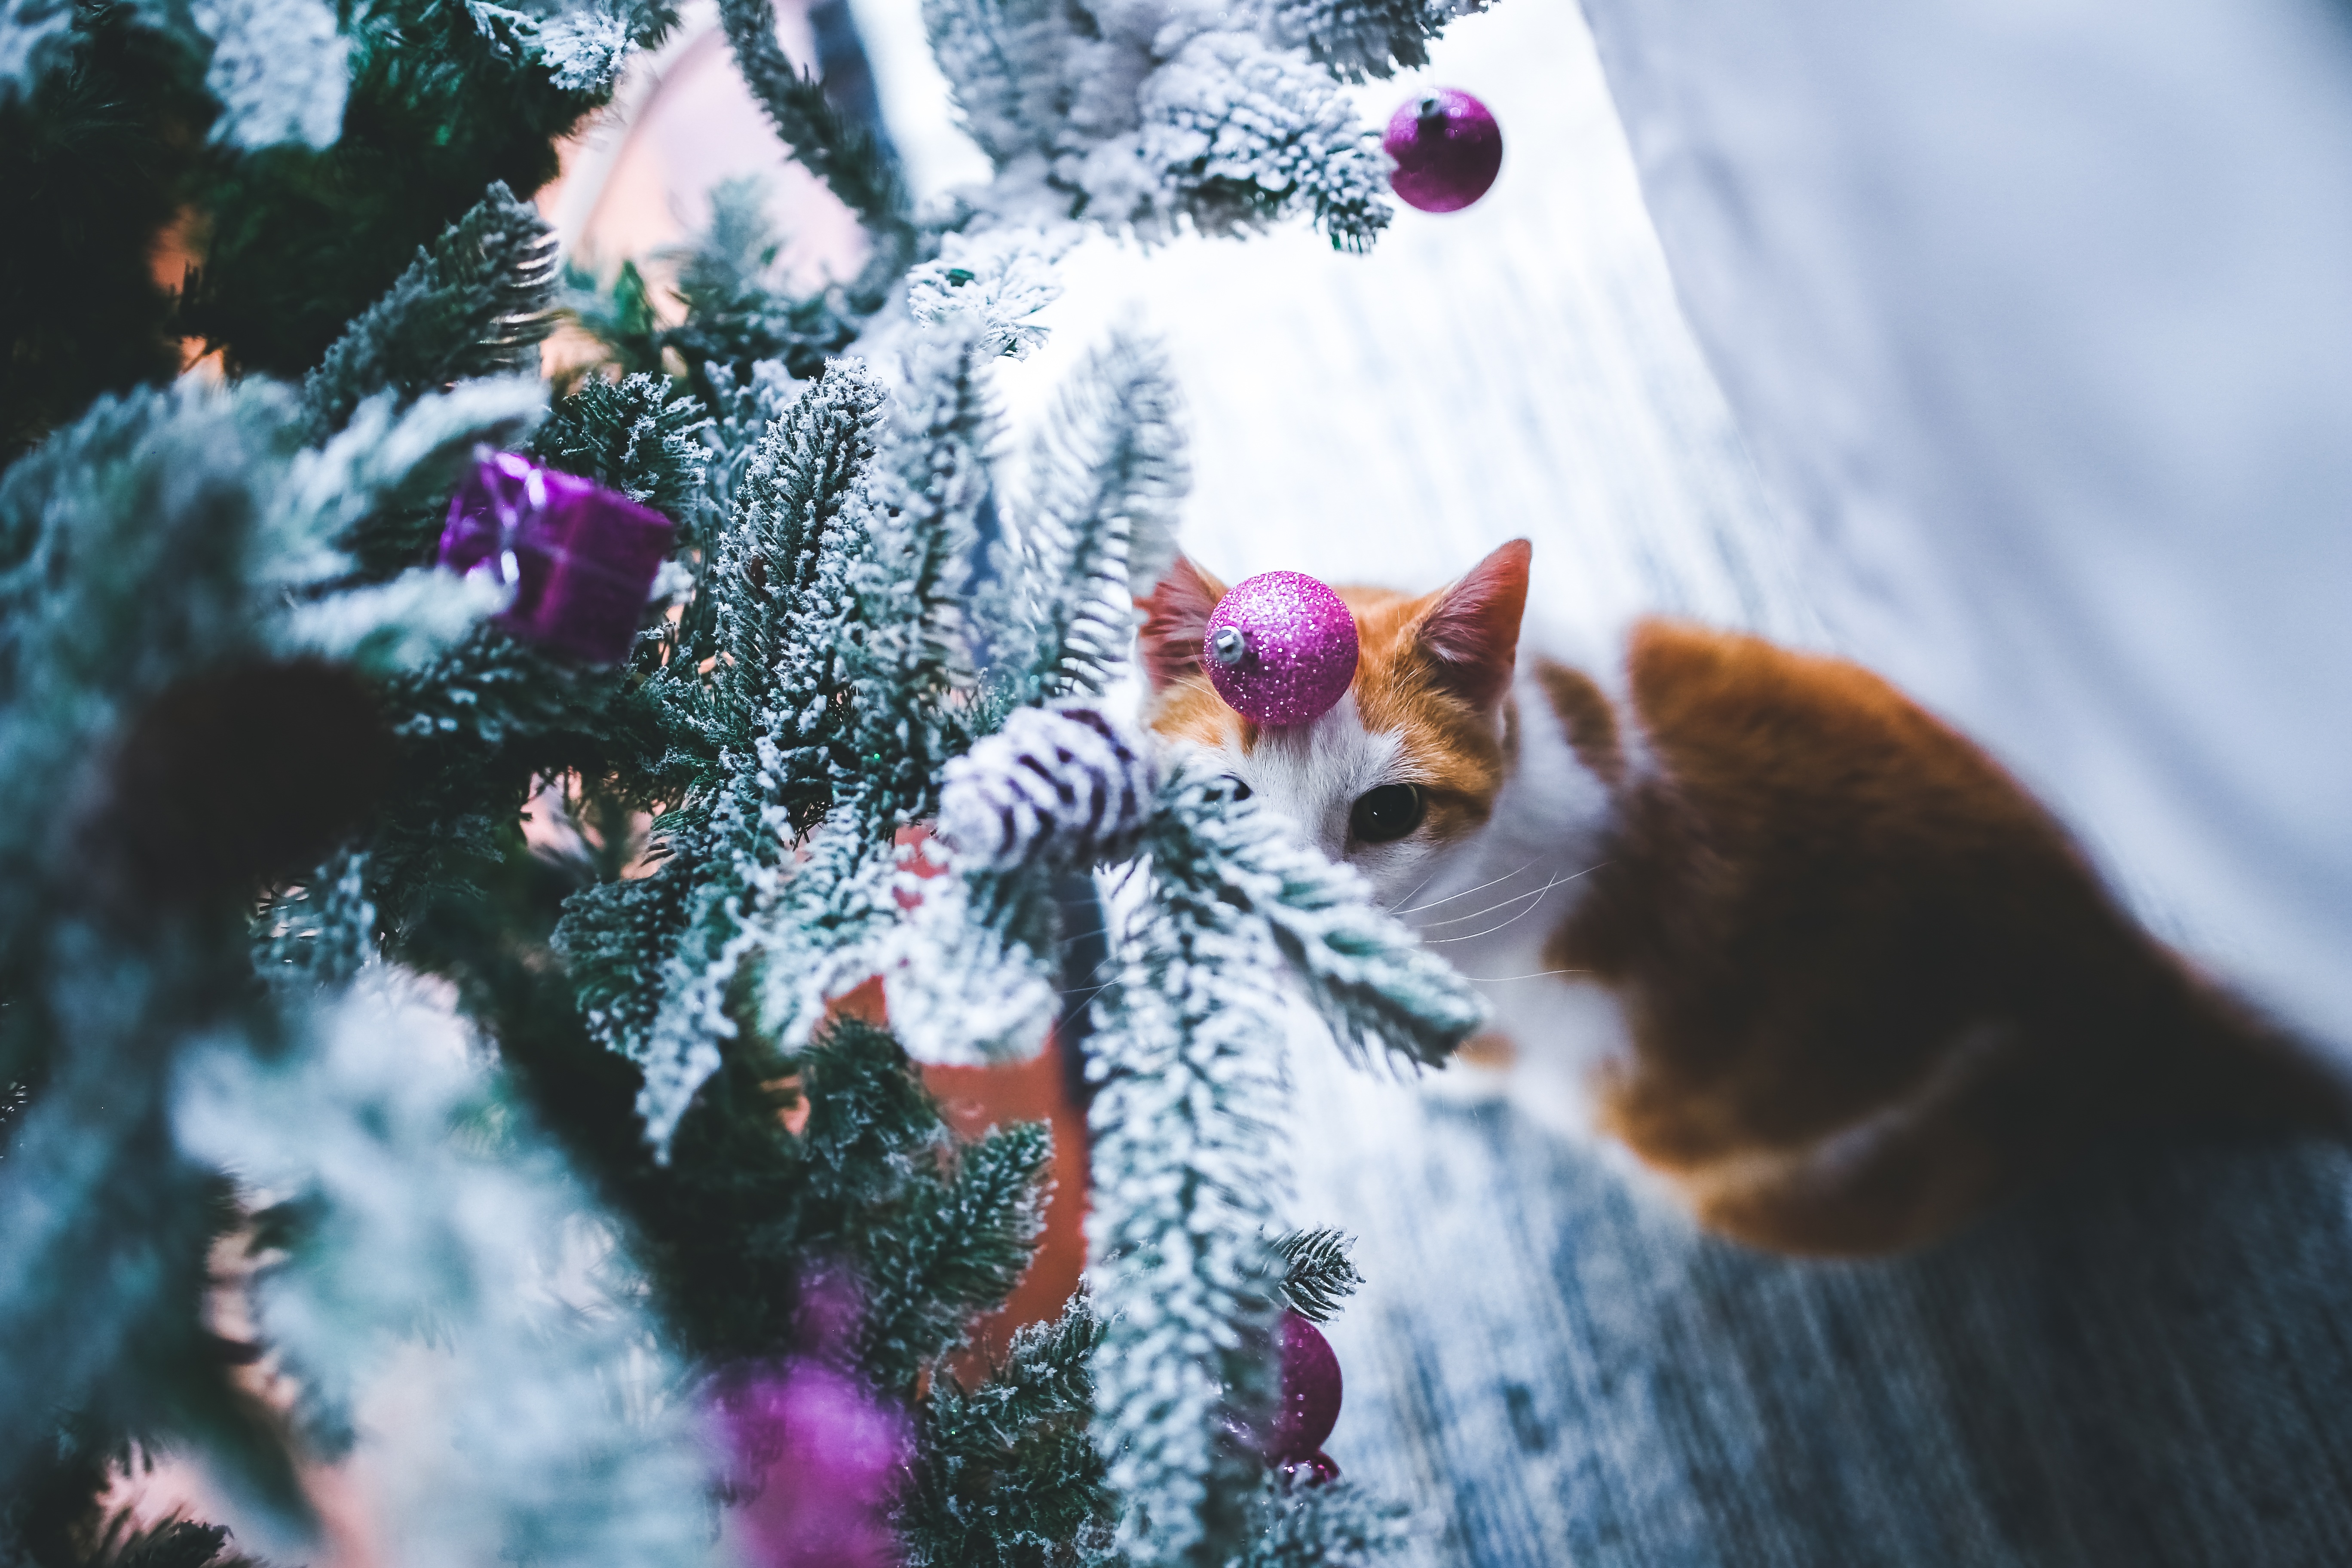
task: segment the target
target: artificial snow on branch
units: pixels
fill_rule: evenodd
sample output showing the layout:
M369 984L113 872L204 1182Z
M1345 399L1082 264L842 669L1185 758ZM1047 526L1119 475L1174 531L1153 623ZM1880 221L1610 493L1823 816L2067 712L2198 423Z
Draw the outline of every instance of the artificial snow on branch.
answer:
M1375 136L1358 122L1329 72L1286 38L1280 16L1260 27L1255 10L1220 9L1199 0L1120 0L1064 5L1039 0L927 0L924 12L935 53L950 78L968 129L998 167L996 183L971 199L1003 222L1039 224L1074 219L1159 239L1188 227L1215 236L1247 231L1292 215L1309 216L1339 249L1365 250L1390 219ZM1328 28L1333 61L1366 58L1355 34Z
M1285 1106L1279 966L1264 922L1223 898L1215 845L1192 829L1224 800L1179 781L1153 826L1149 891L1114 950L1117 981L1096 1001L1089 1050L1093 1189L1087 1228L1095 1306L1107 1325L1095 1364L1094 1439L1124 1508L1121 1540L1144 1561L1220 1568L1246 1545L1262 1462L1228 1428L1252 1429L1274 1404L1278 1265L1270 1245L1290 1184L1278 1131Z
M1428 957L1401 926L1373 910L1353 873L1331 866L1234 792L1233 781L1177 773L1164 785L1145 844L1150 856L1150 881L1117 952L1118 973L1097 1006L1088 1074L1099 1085L1088 1119L1094 1133L1095 1202L1087 1224L1096 1302L1108 1322L1097 1377L1096 1439L1129 1512L1129 1536L1171 1562L1221 1563L1240 1550L1256 1479L1256 1457L1237 1454L1226 1429L1250 1430L1270 1396L1270 1346L1282 1286L1300 1256L1328 1252L1309 1241L1294 1257L1268 1240L1289 1181L1278 1144L1284 958L1326 1020L1360 1054L1377 1042L1413 1063L1440 1061L1483 1020L1483 1009L1458 976ZM1305 1294L1328 1300L1343 1283L1328 1256L1308 1256Z
M1442 1065L1487 1018L1486 1005L1457 973L1373 901L1369 886L1352 868L1330 861L1270 816L1255 810L1201 811L1190 811L1197 830L1215 849L1207 861L1224 896L1265 919L1273 942L1304 985L1307 996L1343 1049L1360 1065L1382 1055L1408 1069ZM1205 804L1219 786L1196 782L1192 799Z
M339 33L337 9L320 0L191 0L185 16L212 44L205 83L223 109L212 132L214 139L248 149L291 142L317 149L334 142L340 131L346 99L348 43Z
M1341 79L1352 82L1389 78L1396 69L1417 69L1429 64L1428 44L1455 17L1486 9L1486 0L1281 0L1271 8L1267 29L1277 40L1301 47Z
M1006 624L991 675L1014 701L1048 700L1102 691L1128 656L1135 624L1134 600L1158 582L1176 553L1176 518L1191 481L1180 395L1160 355L1150 343L1120 332L1089 355L1058 396L1031 450L1029 499L1019 530L1006 538L998 574Z
M1288 1233L1278 1240L1276 1247L1285 1265L1280 1289L1286 1306L1311 1322L1323 1323L1336 1315L1339 1303L1365 1283L1348 1253L1349 1240L1335 1229L1322 1228Z
M1066 234L1011 228L942 235L939 256L909 270L906 293L911 317L926 325L957 314L970 315L982 322L987 346L997 353L1022 360L1047 339L1048 328L1035 318L1063 293L1055 265L1074 237Z
M445 485L475 442L518 437L538 416L544 395L535 384L475 383L395 411L390 395L362 404L351 430L321 450L300 447L301 405L286 388L257 378L226 388L192 382L102 401L0 478L0 972L10 976L0 1079L40 1089L9 1142L0 1193L0 1238L13 1265L0 1283L0 1407L31 1414L100 1405L142 1423L162 1415L259 1494L293 1510L288 1458L255 1435L219 1360L201 1353L195 1316L207 1248L224 1219L218 1177L174 1144L166 1120L172 1064L191 1051L282 1050L289 1024L252 984L244 913L253 888L328 851L373 788L386 741L359 676L295 653L331 622L337 644L428 650L453 629L428 599L351 586L345 538L368 513ZM31 1416L0 1427L0 1476L55 1436Z
M889 149L871 131L843 115L827 98L821 79L794 67L776 37L772 0L720 0L720 17L741 75L785 145L859 217L878 247L870 268L882 279L896 279L912 259L917 236L908 216L906 194Z
M171 1123L184 1153L271 1197L249 1222L258 1267L248 1281L259 1328L299 1388L293 1416L315 1453L337 1457L353 1443L360 1400L395 1372L426 1410L390 1429L398 1462L381 1466L374 1548L394 1564L521 1559L573 1568L698 1563L703 1558L702 1455L677 1370L658 1349L613 1232L561 1159L470 1057L455 1019L425 1004L414 983L377 965L347 994L296 1011L296 1037L267 1059L226 1042L192 1049L179 1066ZM533 1474L577 1479L542 1491L514 1487L514 1478Z

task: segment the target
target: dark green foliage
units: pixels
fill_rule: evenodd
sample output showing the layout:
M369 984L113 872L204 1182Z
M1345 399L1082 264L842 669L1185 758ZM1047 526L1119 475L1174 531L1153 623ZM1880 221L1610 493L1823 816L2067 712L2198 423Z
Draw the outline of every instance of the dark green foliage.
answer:
M728 187L671 276L684 319L663 325L643 271L563 300L605 350L524 443L542 395L526 384L556 300L551 238L527 198L556 168L551 142L606 96L620 49L670 25L666 0L351 1L311 58L350 60L340 141L242 145L269 108L208 96L205 53L173 8L77 0L28 95L0 102L0 168L28 239L0 269L10 376L0 396L0 457L58 430L0 481L0 1565L231 1568L225 1531L177 1520L141 1533L95 1513L105 1466L152 1437L190 1441L243 1496L299 1529L295 1457L336 1451L373 1344L440 1314L492 1316L461 1287L399 1279L502 1254L457 1225L457 1194L594 1189L622 1235L608 1315L673 1414L740 1366L811 1349L798 1314L816 1277L856 1281L858 1373L918 1415L921 1447L900 1521L914 1562L1069 1567L1118 1561L1089 1363L1107 1331L1082 1300L967 1389L940 1365L1027 1268L1040 1224L1051 1142L1042 1125L959 1140L890 1033L848 1017L811 1027L893 930L891 834L935 809L939 771L1014 699L969 668L967 571L993 514L988 331L969 321L916 332L896 413L861 367L831 364L925 247L888 153L784 57L761 0L724 0L722 17L748 83L788 142L866 225L873 250L856 280L794 294L757 190ZM635 652L618 669L581 668L487 626L478 591L427 571L454 477L489 441L636 497L678 524L678 549ZM1125 581L1182 483L1171 392L1147 354L1108 355L1041 469L1038 572L1020 700L1099 686L1124 639ZM670 1562L663 1508L693 1492L695 1456L619 1422L572 1471L467 1447L514 1545L572 1562L564 1520L624 1562ZM241 765L350 813L305 836L306 885L267 887L258 858L173 884L120 848L153 823L165 849L235 845ZM457 1100L403 1100L426 1075L356 973L373 953L446 980L507 1076ZM308 1391L292 1423L255 1410L234 1374L254 1353L206 1327L214 1247L239 1229L270 1261L250 1281L261 1322ZM277 1208L244 1213L219 1171L270 1142L273 1115L304 1159L337 1140L399 1173L362 1194L310 1173ZM339 758L279 678L324 668L391 731L391 755L316 786L292 764ZM494 1341L466 1386L538 1400L572 1371L601 1400L607 1362L530 1359L529 1336ZM1244 1458L1228 1507L1285 1564L1345 1529L1298 1526ZM283 754L197 706L175 731L153 716L205 682L281 707ZM148 278L150 243L179 214L198 268L175 300ZM1345 1257L1309 1247L1293 1260L1294 1296L1326 1309L1344 1289ZM142 390L176 367L183 335L218 350L231 386ZM195 729L236 742L243 761L144 742ZM519 814L551 784L564 817L527 841Z
M992 672L1006 701L1018 704L1100 691L1124 661L1133 633L1135 595L1156 584L1172 556L1176 512L1190 482L1177 389L1156 352L1122 335L1093 354L1062 396L1039 438L1033 461L1034 507L1017 538L1007 541L999 581L1043 592L1042 603L1006 605L999 614L1019 628L988 629L1003 643Z
M219 110L205 89L205 42L184 27L152 25L169 10L88 0L75 6L59 68L40 75L28 92L0 102L0 180L24 238L0 264L0 323L9 366L0 399L0 458L81 409L96 393L167 378L178 366L183 334L223 351L228 366L296 376L310 371L361 310L393 288L408 260L497 184L528 194L556 172L552 142L608 94L610 83L550 66L548 54L484 37L465 5L444 0L375 0L345 9L352 77L341 140L322 151L291 143L247 151L205 142ZM150 258L163 231L185 214L181 231L201 258L177 302L152 279ZM640 41L658 37L674 18L658 0L614 13ZM411 353L426 359L443 348L422 340Z
M552 142L608 95L610 83L565 87L527 49L482 33L466 5L444 0L381 0L356 12L351 24L352 79L341 141L322 152L283 146L229 161L189 194L215 219L205 262L183 305L185 329L226 350L230 366L298 375L315 364L349 321L392 286L408 258L477 202L494 181L525 195L551 179L558 166ZM675 20L670 7L653 0L622 11L639 42L656 41Z
M203 1442L234 1479L300 1518L282 1442L230 1383L230 1353L204 1325L210 1245L234 1220L221 1177L181 1156L164 1111L174 1054L190 1039L241 1040L264 1052L282 1045L273 1011L253 984L247 921L253 882L157 879L124 826L202 799L246 757L142 755L150 714L196 681L277 668L292 616L338 568L331 541L346 516L445 481L457 450L511 430L516 400L433 399L364 437L368 464L346 447L297 460L297 403L284 389L259 383L223 391L188 384L104 401L0 478L0 793L10 805L0 849L0 1079L27 1086L34 1102L8 1142L0 1239L11 1268L0 1280L1 1478L47 1440L53 1413L89 1423L98 1447L156 1428ZM166 796L144 779L202 773L205 784ZM182 824L180 843L204 848L216 824ZM413 468L380 462L380 447L400 452Z
M652 285L635 261L624 261L605 285L576 264L567 274L564 308L617 366L631 373L681 374L697 395L715 398L721 375L732 385L746 383L761 362L773 362L796 379L813 379L856 338L864 321L883 301L877 287L829 285L803 295L790 292L776 279L784 242L767 210L768 189L755 177L723 182L711 189L711 222L688 243L659 257L676 267L669 289L685 310L684 320L666 326L656 309Z
M362 846L369 851L369 893L388 926L400 931L444 895L458 896L520 849L518 818L536 778L577 774L604 781L659 753L659 734L626 674L580 669L493 628L484 628L417 670L394 676L386 687L385 702L404 741L385 797L389 807Z
M708 1364L772 1356L793 1348L792 1308L811 1269L829 1264L848 1268L862 1283L865 1311L859 1363L878 1385L902 1395L911 1390L917 1372L960 1342L972 1316L1001 1300L1030 1258L1049 1144L1041 1125L1002 1129L973 1144L957 1145L932 1100L887 1030L844 1017L797 1058L772 1058L748 1040L729 1055L678 1128L667 1168L645 1154L625 1189L666 1314L692 1354ZM783 1123L803 1098L807 1120L796 1136Z
M1003 1300L1028 1266L1042 1223L1043 1195L1040 1185L1050 1161L1051 1135L1042 1122L993 1130L961 1150L940 1184L915 1189L895 1224L877 1228L866 1248L872 1290L866 1329L866 1364L872 1376L887 1385L911 1382L918 1371L961 1340L971 1318Z
M149 247L181 204L214 108L202 88L201 70L170 42L139 27L126 6L92 5L74 8L68 66L43 75L26 96L0 99L0 191L6 192L16 242L0 248L0 463L10 460L45 432L78 416L98 394L164 379L179 367L172 300L152 277Z
M1347 1253L1347 1238L1333 1228L1289 1232L1275 1244L1285 1268L1279 1289L1287 1307L1315 1323L1328 1322L1337 1313L1339 1304L1364 1283Z
M875 448L884 395L877 381L851 366L828 371L759 439L736 494L732 519L718 539L698 607L701 611L678 665L690 671L715 658L709 677L676 675L662 687L704 768L674 819L687 828L708 821L720 789L732 793L735 823L756 838L768 805L779 807L794 833L810 828L832 803L846 696L845 650L855 600L845 569L864 545L863 524L852 509ZM720 768L723 754L749 761L763 745L773 753L767 768Z
M855 779L860 820L879 832L933 815L940 769L968 743L971 732L956 698L972 684L962 632L966 586L983 510L992 505L988 454L996 440L998 417L984 373L992 356L982 332L968 322L919 337L905 367L908 390L897 404L877 489L890 519L874 531L875 570L861 580L845 663L851 691L845 779Z
M687 935L701 900L696 897L705 868L699 853L673 847L652 874L636 879L604 880L583 888L566 903L556 942L591 1028L604 1038L640 1038L651 1029L661 1001L665 965Z
M970 1390L948 1377L936 1382L920 1415L918 1471L899 1507L898 1524L911 1568L1076 1568L1106 1559L1115 1499L1106 1484L1103 1463L1087 1432L1093 1410L1089 1362L1101 1339L1101 1325L1082 1294L1052 1323L1030 1325L1016 1333L1002 1363Z
M535 346L550 329L558 273L556 237L529 205L517 200L503 184L493 184L488 195L422 252L385 294L351 324L303 382L303 394L312 440L339 429L362 397L391 388L405 398L469 376L518 373L534 368Z
M110 1568L255 1568L253 1560L228 1549L229 1531L225 1526L208 1525L184 1520L172 1520L139 1530L119 1522L102 1543L98 1558Z
M695 242L676 253L676 291L687 316L662 339L698 374L714 362L744 375L759 361L778 361L795 379L812 379L821 374L826 358L845 349L879 300L861 297L854 302L831 287L805 295L788 294L773 285L783 240L767 209L768 188L754 177L721 183L711 191L711 223Z
M653 790L667 744L663 721L646 692L646 678L663 651L656 641L643 646L638 664L615 671L582 668L487 626L424 666L389 679L383 702L404 741L387 799L393 804L370 839L369 894L392 927L403 930L445 896L457 896L520 851L515 822L534 780L578 775L593 801L615 793L620 803L641 804ZM559 403L532 442L532 451L551 465L621 489L679 521L684 543L698 513L707 451L698 444L699 405L649 377L636 375L617 383L592 380ZM368 554L379 571L427 558L443 520L438 508L376 519L368 534Z
M0 1504L0 1563L9 1568L261 1568L257 1561L231 1549L229 1529L173 1517L142 1525L127 1511L103 1517L100 1500L109 1483L109 1459L135 1475L145 1466L147 1458L134 1448L110 1453L88 1447L88 1432L70 1426L58 1429L54 1448L21 1476L14 1493Z
M698 541L702 533L701 500L709 453L698 437L708 420L703 405L693 396L677 395L652 375L633 374L617 381L591 377L556 405L532 441L530 454L552 467L598 481L664 513L681 527L683 541Z
M601 365L625 374L664 374L666 332L659 321L655 300L642 270L635 261L623 261L610 285L600 286L594 272L575 259L566 262L563 299L564 313L595 341Z

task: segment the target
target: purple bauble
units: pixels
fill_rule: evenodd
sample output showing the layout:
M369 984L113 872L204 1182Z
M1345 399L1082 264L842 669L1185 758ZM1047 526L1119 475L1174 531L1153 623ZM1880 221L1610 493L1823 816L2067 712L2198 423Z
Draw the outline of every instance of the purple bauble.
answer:
M1327 1339L1312 1322L1293 1310L1284 1315L1281 1356L1281 1394L1272 1424L1267 1453L1277 1465L1310 1461L1331 1434L1340 1411L1343 1380L1339 1363Z
M1394 112L1386 129L1381 146L1395 164L1389 180L1400 198L1420 210L1439 214L1461 209L1477 201L1494 184L1502 158L1502 137L1492 112L1475 97L1455 89L1440 89L1406 102Z
M1352 681L1359 657L1358 633L1352 614L1332 589L1302 573L1277 571L1255 575L1232 589L1219 601L1205 623L1202 665L1219 695L1241 714L1265 726L1308 723L1333 706Z
M730 1379L714 1412L729 1454L748 1560L758 1568L892 1568L899 1560L888 1512L913 1460L912 1424L903 1412L872 1396L850 1375L811 1358L796 1358Z
M613 665L625 658L633 645L655 575L672 542L674 528L661 514L588 480L542 467L513 453L485 454L453 498L437 552L440 564L460 572L490 574L514 589L514 598L495 622L515 635L584 662Z

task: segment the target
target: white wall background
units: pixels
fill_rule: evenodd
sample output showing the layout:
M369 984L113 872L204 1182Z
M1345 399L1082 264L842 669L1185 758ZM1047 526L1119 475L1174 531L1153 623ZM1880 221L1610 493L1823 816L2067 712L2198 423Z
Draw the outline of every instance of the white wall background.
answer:
M2069 816L2166 929L2352 1055L2352 10L2336 0L1924 0L1895 7L1838 0L1588 0L1683 298L1755 449L1805 522L1813 585L1857 651L1985 738Z

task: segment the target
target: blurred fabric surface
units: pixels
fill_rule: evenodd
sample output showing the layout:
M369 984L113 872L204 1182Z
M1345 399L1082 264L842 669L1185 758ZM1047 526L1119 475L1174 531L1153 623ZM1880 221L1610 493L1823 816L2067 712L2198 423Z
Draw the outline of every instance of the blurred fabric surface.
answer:
M1097 238L1073 254L1050 344L1003 378L1016 433L1077 355L1118 322L1160 333L1192 401L1196 478L1185 547L1227 579L1284 566L1337 580L1432 586L1517 534L1537 542L1530 638L1566 656L1601 656L1631 616L1663 608L1857 654L1979 733L2056 800L2134 897L2299 1016L2352 1038L2345 833L2347 475L2345 302L2339 109L2314 110L2305 147L2227 210L2192 205L2145 229L2124 218L2232 188L2232 167L2187 158L2202 121L2149 138L2168 97L2263 153L2332 66L2316 41L2283 107L2218 97L2161 41L2103 47L2150 16L2102 0L1937 11L1916 35L1853 6L1594 0L1603 53L1569 0L1508 0L1440 43L1432 69L1357 93L1370 121L1431 82L1476 92L1505 128L1503 174L1475 208L1438 219L1405 210L1371 258L1336 257L1307 234L1139 251ZM2352 1339L2341 1327L2352 1253L2346 1159L2322 1149L2116 1153L1928 1257L1866 1267L1783 1263L1710 1242L1595 1152L1543 1129L1541 1083L1474 1078L1446 1095L1358 1075L1298 1040L1298 1221L1354 1231L1369 1288L1332 1327L1349 1387L1331 1455L1427 1513L1426 1564L2322 1563L2352 1561ZM853 0L885 112L923 191L979 174L924 53L916 0ZM2206 284L2310 304L2309 360L2261 374L2292 322L2237 331ZM2180 329L2134 349L2146 289L2101 287L2144 232ZM2187 226L2230 252L2231 224L2325 202L2231 268L2167 250ZM2219 5L2170 2L2148 22L2168 39L2231 30ZM2267 273L2261 247L2320 244ZM2044 39L2042 52L1969 47L1993 37ZM2242 26L2273 27L2289 8L2263 0ZM1964 205L1927 222L1939 190Z

